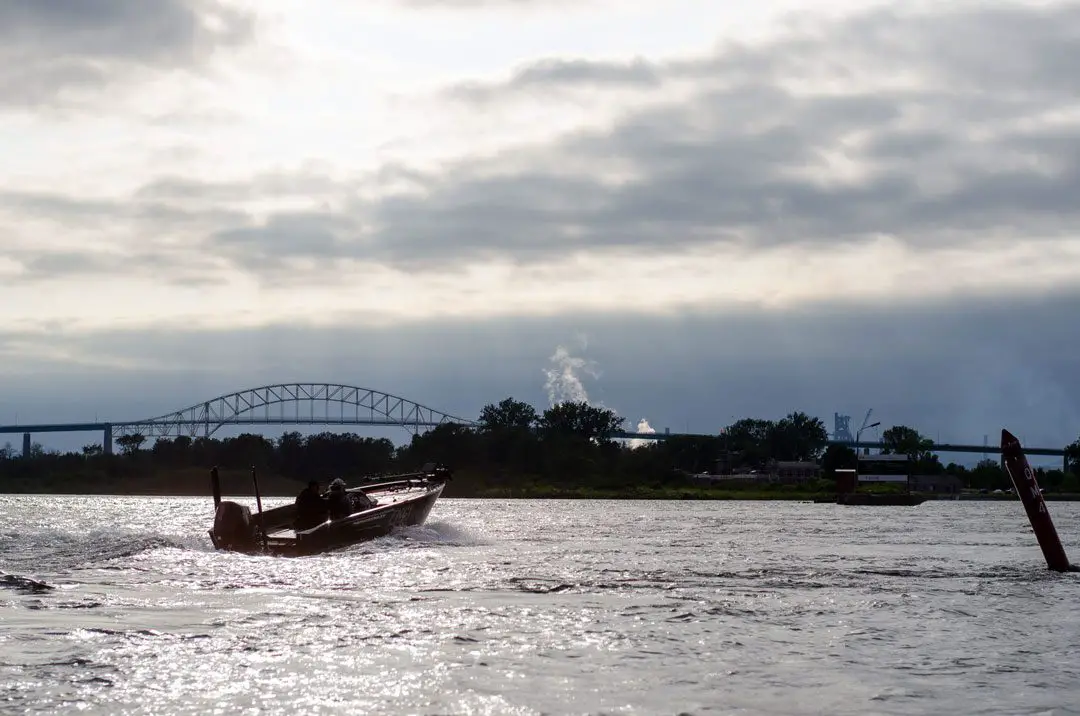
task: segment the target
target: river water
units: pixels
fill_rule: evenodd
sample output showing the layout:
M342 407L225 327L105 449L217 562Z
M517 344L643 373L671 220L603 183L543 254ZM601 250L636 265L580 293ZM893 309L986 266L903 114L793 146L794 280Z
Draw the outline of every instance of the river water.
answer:
M291 559L216 553L205 535L213 516L208 498L0 496L0 616L0 712L135 714L219 713L544 714L1080 714L1080 575L1048 573L1019 502L929 502L914 508L858 508L783 502L440 500L426 525L327 556ZM1072 558L1080 561L1080 503L1049 504ZM23 578L38 579L54 588L39 591Z

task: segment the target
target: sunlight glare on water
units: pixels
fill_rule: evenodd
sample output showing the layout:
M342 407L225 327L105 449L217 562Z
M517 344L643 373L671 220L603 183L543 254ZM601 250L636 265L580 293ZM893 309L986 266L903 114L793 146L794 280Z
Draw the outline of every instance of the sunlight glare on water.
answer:
M927 713L1073 713L1080 702L1079 575L1048 573L1019 504L1008 502L929 502L915 508L851 508L806 503L492 500L440 500L427 524L329 555L290 559L213 552L206 533L213 515L207 498L0 496L0 571L54 586L42 591L12 580L0 593L0 711L135 714L218 713L345 713L506 714L575 713L906 714ZM1077 503L1050 504L1067 549L1080 559Z

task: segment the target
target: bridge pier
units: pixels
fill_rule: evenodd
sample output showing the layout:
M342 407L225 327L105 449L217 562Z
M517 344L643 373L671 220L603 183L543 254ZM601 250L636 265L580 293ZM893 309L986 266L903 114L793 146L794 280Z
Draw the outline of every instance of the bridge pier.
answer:
M29 458L31 454L31 433L27 432L23 434L23 443L22 454L23 458Z
M103 454L107 455L111 455L113 451L113 442L112 425L107 423L104 427L103 442Z

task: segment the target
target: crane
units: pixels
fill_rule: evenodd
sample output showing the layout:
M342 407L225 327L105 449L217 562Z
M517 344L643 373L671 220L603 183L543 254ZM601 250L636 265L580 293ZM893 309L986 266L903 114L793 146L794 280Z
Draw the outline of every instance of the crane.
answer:
M861 426L857 432L860 432L870 427L868 424L873 411L871 407L867 412L861 425Z
M859 442L862 432L867 429L876 427L880 425L880 421L876 421L873 423L869 423L873 408L868 410L861 426L856 433L856 443Z

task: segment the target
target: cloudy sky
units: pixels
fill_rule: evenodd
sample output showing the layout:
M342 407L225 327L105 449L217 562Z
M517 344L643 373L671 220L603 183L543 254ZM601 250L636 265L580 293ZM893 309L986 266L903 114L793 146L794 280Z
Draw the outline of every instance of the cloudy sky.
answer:
M294 380L340 382L382 389L467 418L508 394L546 408L545 374L560 346L572 357L591 400L660 429L711 432L741 416L777 418L797 408L822 417L831 429L833 412L916 426L935 440L980 443L1006 425L1029 443L1057 447L1080 436L1080 6L1075 3L634 0L7 0L0 11L0 424L147 417L240 388Z

